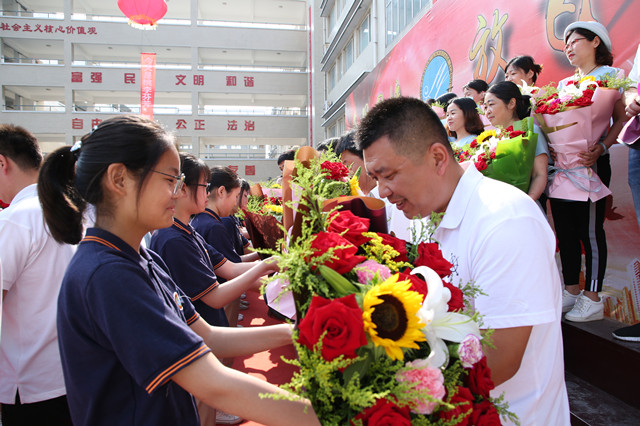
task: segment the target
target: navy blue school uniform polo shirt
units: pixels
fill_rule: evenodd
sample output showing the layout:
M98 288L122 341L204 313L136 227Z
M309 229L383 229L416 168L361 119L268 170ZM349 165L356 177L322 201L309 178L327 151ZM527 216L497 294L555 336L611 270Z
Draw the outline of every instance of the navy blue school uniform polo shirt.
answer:
M219 326L230 326L223 308L218 309L210 307L200 299L220 285L214 270L226 262L225 257L210 247L192 227L174 218L174 222L171 227L158 230L153 234L149 248L160 255L168 267L171 275L176 283L190 299L198 312L208 324Z
M234 245L233 238L230 237L226 227L222 222L219 216L213 211L207 208L204 212L197 215L191 220L191 225L205 240L209 244L229 260L235 263L240 263L242 260Z
M234 246L235 250L239 255L245 255L245 250L249 245L249 240L241 234L239 227L241 224L240 220L235 216L227 216L221 218L221 220L226 229L229 236L233 241Z
M199 336L188 326L200 318L190 301L172 280L161 258L153 252L141 248L139 253L115 235L97 228L89 228L71 261L64 276L58 301L57 326L68 401L73 422L77 425L200 425L193 397L171 380L172 375L210 351Z

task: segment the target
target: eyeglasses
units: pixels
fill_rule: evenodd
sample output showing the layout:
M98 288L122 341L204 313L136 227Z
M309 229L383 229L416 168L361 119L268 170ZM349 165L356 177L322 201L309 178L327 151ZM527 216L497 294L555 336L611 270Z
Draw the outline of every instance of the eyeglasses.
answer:
M203 184L199 184L199 183L194 185L201 187L205 187L207 193L210 193L211 183Z
M573 47L574 48L576 43L581 40L585 40L586 38L582 37L584 38L576 38L572 41L566 44L565 45L564 49L565 53L570 47L573 51Z
M170 177L176 180L175 185L173 192L173 195L177 195L184 185L185 175L182 173L178 176L173 175L155 170L152 169L151 171L166 176Z

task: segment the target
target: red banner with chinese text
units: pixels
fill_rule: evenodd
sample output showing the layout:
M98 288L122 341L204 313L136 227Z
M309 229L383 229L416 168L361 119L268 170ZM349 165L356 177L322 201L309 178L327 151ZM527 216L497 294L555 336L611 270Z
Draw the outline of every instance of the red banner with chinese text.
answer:
M153 120L156 72L156 53L141 53L141 115L145 116Z
M536 85L542 86L569 76L574 71L563 53L563 31L573 21L597 20L607 27L613 44L614 66L629 72L640 38L640 33L629 30L637 27L637 18L640 14L640 2L619 0L537 0L516 2L509 0L480 1L472 0L438 0L432 7L390 51L349 96L345 102L345 120L348 128L354 128L370 108L381 100L397 96L409 96L424 99L433 98L451 91L462 96L462 87L472 79L482 79L490 83L504 80L504 68L510 59L519 55L530 55L544 67Z

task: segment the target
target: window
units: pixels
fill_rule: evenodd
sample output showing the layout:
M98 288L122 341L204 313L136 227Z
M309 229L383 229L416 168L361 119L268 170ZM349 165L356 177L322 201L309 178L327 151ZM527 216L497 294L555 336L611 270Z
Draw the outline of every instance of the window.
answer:
M336 80L336 65L334 64L331 68L327 74L327 87L328 91L332 91L335 86Z
M345 61L344 72L350 68L354 61L354 40L352 37L347 44L344 51Z
M414 18L420 14L425 8L430 8L432 4L432 0L385 0L385 8L386 44L389 45L404 29L408 25L412 22Z
M368 45L370 41L370 36L369 15L364 20L360 26L358 30L358 53L361 54Z

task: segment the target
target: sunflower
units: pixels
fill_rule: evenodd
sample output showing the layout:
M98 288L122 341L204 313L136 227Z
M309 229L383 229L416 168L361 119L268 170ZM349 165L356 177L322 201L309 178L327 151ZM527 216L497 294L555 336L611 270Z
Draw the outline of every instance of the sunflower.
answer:
M393 359L404 359L402 348L419 348L416 342L425 341L426 337L420 329L425 326L416 315L421 306L422 297L419 293L409 290L412 284L408 281L399 281L397 273L380 284L373 287L365 294L363 304L363 314L364 328L375 345L384 347L388 356Z
M478 145L482 144L485 140L491 137L495 137L497 133L496 130L487 130L480 133L480 134L476 139Z

